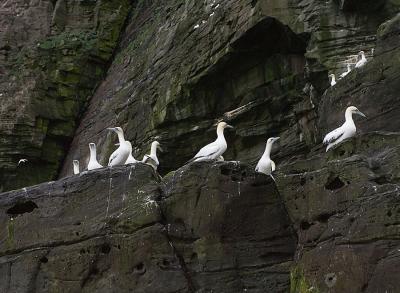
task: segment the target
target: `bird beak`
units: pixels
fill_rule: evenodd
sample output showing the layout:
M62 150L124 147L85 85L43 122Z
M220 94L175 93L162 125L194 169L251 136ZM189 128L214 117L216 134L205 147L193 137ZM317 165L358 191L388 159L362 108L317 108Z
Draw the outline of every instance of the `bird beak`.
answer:
M112 131L116 131L116 128L107 128L107 130Z
M120 143L116 143L115 146L120 146Z
M361 112L358 110L357 109L356 114L357 114L366 118L366 115Z
M234 129L234 127L230 125L229 126L227 123L226 128Z
M279 137L275 137L274 140L274 142L279 140L281 138Z
M157 147L159 150L159 151L163 152L163 148L162 150L161 146L157 146Z

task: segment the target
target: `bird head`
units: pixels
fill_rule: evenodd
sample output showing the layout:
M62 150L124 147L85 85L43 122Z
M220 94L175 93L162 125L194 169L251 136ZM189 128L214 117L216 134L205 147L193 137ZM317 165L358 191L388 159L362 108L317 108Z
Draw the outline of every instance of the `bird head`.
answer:
M108 130L113 131L117 133L119 133L123 134L123 131L121 127L114 127L112 128L107 128Z
M234 129L234 127L230 125L225 122L221 121L223 122L219 122L218 124L218 128L224 129L227 128Z
M357 114L366 118L366 115L362 113L362 112L357 109L357 107L353 106L349 106L351 107L348 107L346 111L351 113L352 114Z
M73 160L73 165L78 167L79 169L79 161L77 160Z
M333 80L335 78L335 74L330 74L329 77L331 77Z
M365 55L364 51L360 51L358 55L360 57L366 56Z
M96 148L96 147L95 143L89 143L89 147L91 150L95 150Z
M267 142L268 144L272 144L281 138L279 137L272 137L268 139Z
M161 147L159 142L158 141L154 141L152 144L154 147L162 152L163 151Z

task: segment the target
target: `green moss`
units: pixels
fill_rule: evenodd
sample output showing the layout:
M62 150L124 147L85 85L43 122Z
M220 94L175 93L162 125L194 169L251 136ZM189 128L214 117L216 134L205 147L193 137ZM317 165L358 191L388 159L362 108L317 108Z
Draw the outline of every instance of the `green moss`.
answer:
M310 285L310 284L306 279L304 275L304 273L302 269L298 267L295 267L291 270L290 275L290 293L317 293L320 291L314 286Z

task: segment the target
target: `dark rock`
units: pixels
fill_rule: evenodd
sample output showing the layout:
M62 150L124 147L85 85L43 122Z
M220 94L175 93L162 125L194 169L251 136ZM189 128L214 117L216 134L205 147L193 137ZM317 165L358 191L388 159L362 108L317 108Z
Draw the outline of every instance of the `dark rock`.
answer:
M51 180L56 178L66 151L72 139L80 117L94 88L103 77L113 53L130 6L128 0L89 1L51 0L36 1L10 0L1 4L0 11L0 97L1 101L0 118L0 190L8 190ZM25 157L29 161L23 165L18 165L18 161Z
M96 171L4 194L0 198L0 225L5 228L0 231L0 292L44 292L61 290L65 292L219 292L240 292L247 290L254 292L287 292L289 285L289 269L296 246L296 239L281 201L271 179L266 176L255 176L247 167L233 163L193 164L177 171L162 183L155 177L151 168L145 164ZM20 212L21 203L32 203L36 208Z

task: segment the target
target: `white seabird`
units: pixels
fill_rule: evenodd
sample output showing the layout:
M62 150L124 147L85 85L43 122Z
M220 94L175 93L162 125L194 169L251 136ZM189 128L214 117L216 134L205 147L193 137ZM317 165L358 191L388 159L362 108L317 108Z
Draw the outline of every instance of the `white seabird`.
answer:
M95 143L89 143L90 157L90 159L87 168L89 171L92 170L98 169L104 167L102 165L98 163L97 158L96 146Z
M363 66L367 63L367 59L366 59L364 51L360 51L358 55L359 59L355 66L355 68L359 68Z
M150 155L145 154L141 162L149 165L152 166L154 170L158 170L157 169L159 165L159 161L157 157L157 149L159 149L162 151L160 144L158 141L154 141L151 145L151 148Z
M349 63L347 63L347 71L342 73L340 76L340 78L344 78L346 76L351 72L351 68Z
M79 172L79 161L77 160L73 160L73 169L74 175L75 175L79 174L80 170Z
M272 176L272 172L275 171L276 167L275 163L271 160L270 155L272 148L273 143L281 138L279 137L272 137L267 140L266 147L264 152L257 165L255 169L256 172L271 176L271 178L275 181L274 177Z
M119 141L119 145L118 149L113 152L110 157L109 160L108 166L111 166L124 165L129 156L129 155L132 151L132 146L130 142L125 140L123 131L121 127L116 127L114 128L109 128L107 129L117 133Z
M21 163L25 163L29 161L26 159L20 159L17 165L20 165Z
M352 117L353 114L357 114L366 117L366 116L355 107L351 106L346 109L345 114L345 123L340 127L332 131L326 135L323 141L323 143L328 145L326 149L326 152L331 148L346 139L349 138L353 137L356 133L356 127Z
M229 125L225 122L219 122L217 128L217 139L213 142L203 147L194 157L191 161L197 162L209 160L214 160L219 158L225 152L227 148L227 144L224 135L224 129L227 128L233 128L233 126Z
M335 74L331 74L329 75L331 78L331 83L330 81L331 86L332 86L336 85L336 81Z
M135 164L139 162L139 161L134 158L132 154L132 150L131 152L128 157L128 158L125 163L126 164Z

